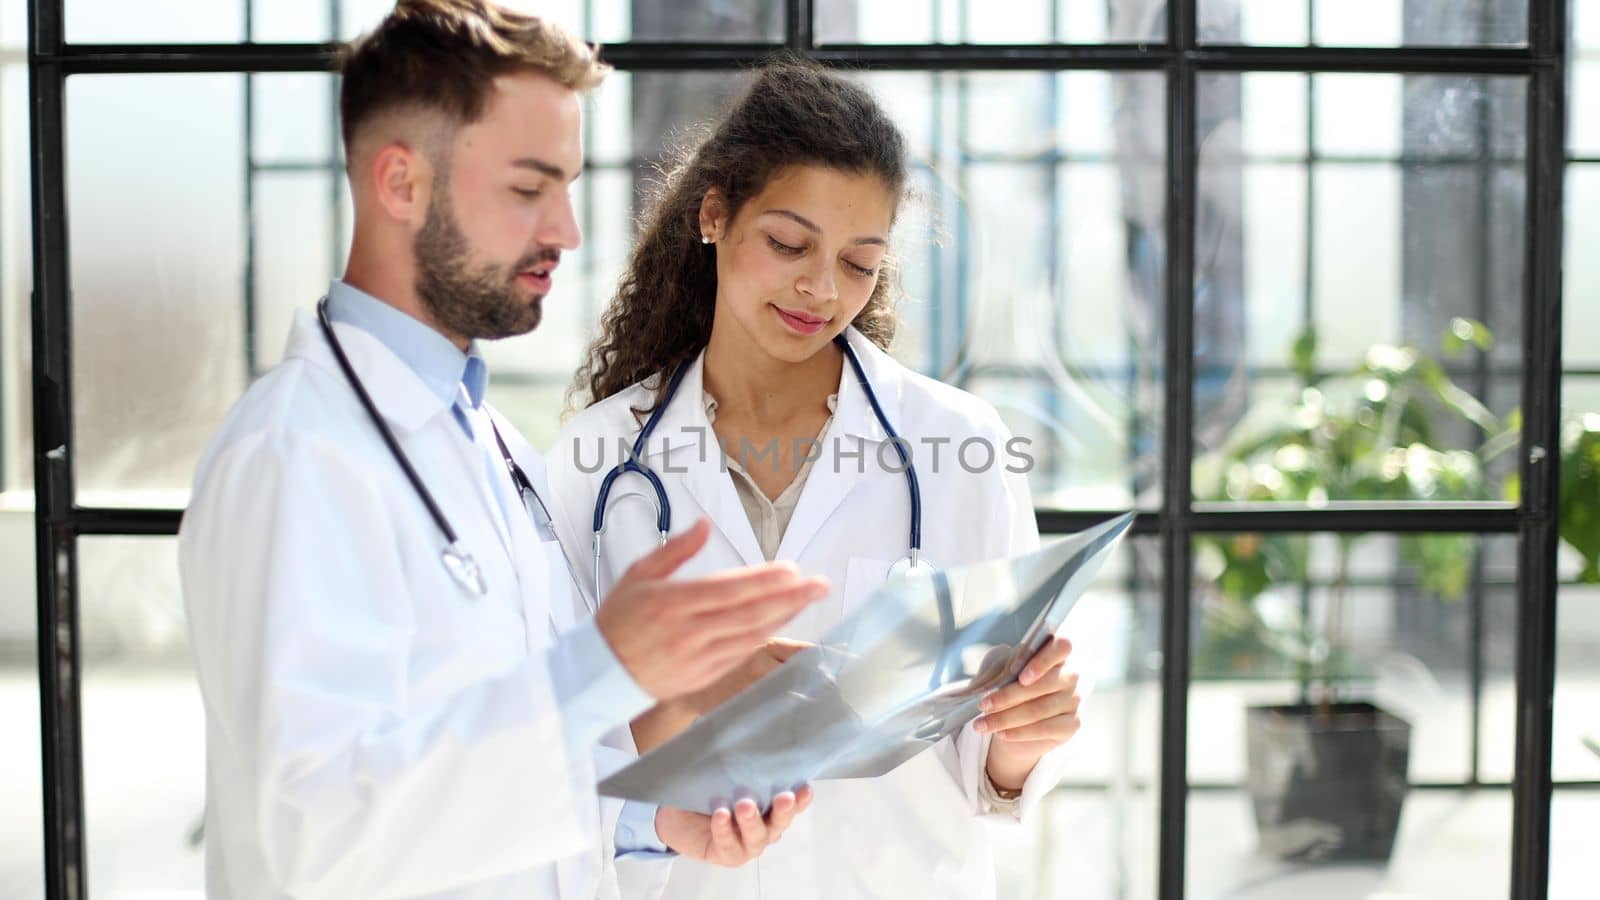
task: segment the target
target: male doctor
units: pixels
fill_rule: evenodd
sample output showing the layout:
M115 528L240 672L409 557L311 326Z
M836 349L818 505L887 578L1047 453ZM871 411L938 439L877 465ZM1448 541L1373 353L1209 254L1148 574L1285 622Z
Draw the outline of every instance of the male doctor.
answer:
M356 221L345 277L331 286L322 320L300 313L282 362L248 390L202 459L180 537L183 587L207 718L207 895L219 898L587 898L616 895L619 866L662 867L671 850L730 866L757 856L809 802L809 790L782 797L765 818L745 806L711 817L597 799L595 781L629 755L626 723L654 703L704 688L729 672L827 586L782 564L754 567L696 580L668 578L706 542L704 523L633 566L592 621L574 622L582 602L542 510L543 460L482 400L488 373L474 343L534 329L562 252L580 243L568 190L582 166L578 98L606 73L590 48L549 24L474 0L401 0L390 16L344 55L341 110Z

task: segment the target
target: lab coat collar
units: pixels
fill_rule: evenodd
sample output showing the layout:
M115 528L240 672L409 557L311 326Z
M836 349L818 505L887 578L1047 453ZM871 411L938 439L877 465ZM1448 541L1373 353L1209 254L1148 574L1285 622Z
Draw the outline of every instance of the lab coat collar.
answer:
M660 473L670 468L684 474L686 487L747 565L760 563L765 559L731 480L722 468L720 452L702 401L704 352L691 363L670 405L665 410L644 450L645 463ZM832 463L814 465L777 552L778 559L796 559L848 495L861 474L855 466ZM857 376L847 360L842 363L842 373L833 423L824 437L823 459L831 459L832 441L842 435L877 444L888 437L878 421ZM899 422L904 382L903 368L852 327L845 332L891 424Z
M687 446L715 446L710 422L700 399L704 392L704 350L690 364L676 393L646 445L643 456L647 459ZM898 422L904 385L903 368L886 353L851 326L845 333L891 424ZM874 414L865 392L846 359L843 363L832 433L850 435L874 442L886 441L887 435ZM644 382L647 397L654 398L658 376Z
M866 473L878 464L874 461L889 449L881 446L857 448L868 461L861 464L846 464L837 446L841 439L858 439L864 444L882 445L889 437L872 410L865 388L846 359L843 364L839 397L833 425L825 437L821 458L811 471L776 553L778 559L798 560L812 541L826 527L832 516ZM891 425L899 430L905 370L882 350L852 328L846 335L859 359L863 372Z
M427 424L437 415L446 414L451 404L431 387L409 366L373 335L353 325L335 321L332 328L351 364L380 414L392 426L402 431L415 431ZM330 372L343 383L344 375L313 312L297 309L284 355L284 359L299 359Z
M903 368L873 342L852 327L846 330L847 339L859 358L863 370L889 422L898 429L904 383ZM844 360L835 421L840 432L874 442L886 441L888 436L872 410L865 391L849 362Z

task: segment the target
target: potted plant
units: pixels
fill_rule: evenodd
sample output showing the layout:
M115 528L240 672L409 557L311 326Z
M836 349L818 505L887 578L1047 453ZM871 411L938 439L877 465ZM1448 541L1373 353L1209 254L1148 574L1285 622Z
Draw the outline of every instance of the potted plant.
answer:
M1319 608L1308 588L1312 539L1301 534L1205 536L1197 544L1197 569L1216 586L1194 651L1197 675L1226 675L1242 671L1295 679L1300 689L1297 703L1247 709L1248 787L1264 850L1282 857L1304 859L1387 859L1392 847L1407 787L1410 724L1390 711L1339 694L1364 674L1360 659L1342 640L1352 557L1366 537L1360 534L1333 535L1333 574ZM1515 445L1516 437L1481 402L1452 382L1439 362L1412 346L1375 345L1357 370L1329 375L1315 370L1316 336L1310 332L1297 339L1290 355L1299 390L1288 413L1240 423L1217 451L1197 463L1197 499L1232 502L1427 501L1490 499L1487 471L1494 459ZM1399 537L1398 553L1419 575L1421 590L1447 599L1462 596L1470 580L1475 541L1466 535L1428 534ZM1457 319L1445 338L1446 351L1487 350L1492 337L1480 323ZM1265 602L1273 586L1299 588L1299 605ZM1474 433L1483 439L1478 451L1439 449L1451 428L1458 446Z

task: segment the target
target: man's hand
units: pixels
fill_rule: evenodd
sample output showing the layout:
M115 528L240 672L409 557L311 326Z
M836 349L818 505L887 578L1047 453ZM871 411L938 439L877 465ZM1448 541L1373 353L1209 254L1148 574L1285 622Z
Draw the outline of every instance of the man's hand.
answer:
M723 808L708 816L679 809L659 808L656 817L658 839L683 856L730 868L740 866L756 858L769 846L777 842L796 816L803 812L811 803L814 791L808 786L795 793L785 792L777 795L767 816L763 818L754 800L742 799L731 809Z
M751 654L734 669L711 685L693 693L659 703L633 720L631 729L637 751L643 755L690 727L700 716L707 714L785 662L796 653L813 645L808 643L770 637L764 645Z
M1072 651L1068 639L1056 635L1025 666L1017 682L985 698L980 707L984 715L974 722L977 733L994 733L986 764L987 775L998 788L1019 790L1035 766L1046 753L1064 744L1076 734L1081 724L1077 714L1082 700L1077 692L1079 675L1064 673L1063 666Z
M594 617L597 627L630 676L656 700L666 700L706 688L744 662L775 631L807 605L827 595L828 585L823 577L802 578L792 563L778 562L723 572L699 579L669 580L671 575L706 544L710 524L705 519L629 567Z
M811 643L780 638L768 638L765 643L724 676L709 686L686 696L683 700L697 716L709 713L781 665L798 652L815 645Z

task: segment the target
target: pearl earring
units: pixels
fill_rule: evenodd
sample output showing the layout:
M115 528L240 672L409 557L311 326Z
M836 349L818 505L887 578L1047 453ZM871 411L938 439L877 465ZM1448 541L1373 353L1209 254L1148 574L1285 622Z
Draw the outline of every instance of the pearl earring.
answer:
M708 235L702 235L701 242L708 245L713 243L713 238Z

